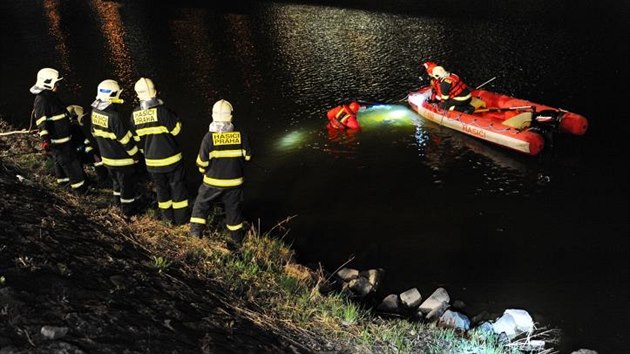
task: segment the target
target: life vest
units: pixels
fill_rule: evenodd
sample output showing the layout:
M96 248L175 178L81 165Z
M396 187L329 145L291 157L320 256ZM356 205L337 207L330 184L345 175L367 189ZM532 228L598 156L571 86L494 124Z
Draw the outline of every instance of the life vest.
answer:
M347 127L347 123L350 118L354 116L353 115L350 110L347 104L344 104L335 115L335 119L345 127Z
M466 84L455 74L450 74L449 76L441 80L443 82L450 83L450 90L446 93L440 93L443 100L450 98L455 98L459 96L468 88Z
M360 127L355 115L350 108L349 104L343 104L332 109L328 111L327 116L329 120L327 127L330 129L359 129Z
M431 79L430 84L432 91L431 99L436 99L441 100L442 98L442 96L440 88L440 81L436 79Z

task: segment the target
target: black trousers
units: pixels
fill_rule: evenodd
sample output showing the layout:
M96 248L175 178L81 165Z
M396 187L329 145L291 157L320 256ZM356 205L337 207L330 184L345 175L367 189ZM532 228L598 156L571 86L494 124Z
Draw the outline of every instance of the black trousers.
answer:
M158 205L162 219L167 220L176 225L180 225L185 224L188 220L188 193L186 187L184 166L180 162L173 171L164 173L150 173L151 178L156 186L156 190Z
M121 211L126 215L130 215L133 213L136 193L136 182L135 166L130 166L118 167L114 168L107 166L112 181L114 198L120 203Z
M53 156L54 170L58 183L69 183L72 189L78 191L85 189L85 182L83 170L78 156L68 143L65 144L54 146L51 151Z
M454 99L449 99L440 104L441 108L448 110L453 110L466 113L470 113L474 112L475 109L470 103L472 99L471 98L463 101L459 101Z
M243 197L242 189L240 187L234 188L218 188L202 183L199 188L196 200L193 209L191 217L191 228L201 228L205 225L213 201L219 198L224 204L226 215L226 225L232 237L241 240L244 234L242 212L241 208Z

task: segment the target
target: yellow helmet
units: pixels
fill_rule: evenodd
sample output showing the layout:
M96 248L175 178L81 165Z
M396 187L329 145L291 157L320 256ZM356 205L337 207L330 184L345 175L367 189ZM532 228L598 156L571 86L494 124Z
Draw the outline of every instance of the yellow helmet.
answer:
M57 82L63 79L59 77L59 73L57 70L50 68L44 68L39 70L37 76L37 80L35 86L46 89L52 90Z
M153 82L151 79L142 77L135 84L134 89L136 92L138 99L142 101L146 101L156 97L157 93Z

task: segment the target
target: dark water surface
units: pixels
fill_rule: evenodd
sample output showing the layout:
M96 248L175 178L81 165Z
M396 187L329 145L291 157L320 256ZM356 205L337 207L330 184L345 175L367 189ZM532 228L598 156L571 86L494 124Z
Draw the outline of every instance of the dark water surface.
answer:
M226 6L204 1L120 2L46 0L48 1L0 1L1 54L0 113L19 126L27 126L33 98L28 91L40 67L53 66L64 75L62 97L68 102L88 106L94 98L98 82L114 77L125 87L126 111L132 110L133 85L140 75L153 77L164 100L179 113L185 124L184 136L191 190L201 181L191 164L209 122L212 103L222 97L234 103L236 122L250 132L256 160L248 169L246 215L266 229L294 214L288 235L304 263L320 262L331 271L354 255L351 267L385 267L387 291L398 292L417 286L425 297L439 285L469 305L471 315L483 309L499 314L506 308L526 308L540 324L564 329L563 352L586 346L604 353L622 352L627 342L630 293L628 126L629 8L629 1L442 1L437 4L416 1L264 2L230 2ZM346 99L394 102L419 85L419 59L432 59L458 73L473 86L497 76L486 88L580 113L590 118L590 130L585 137L558 137L555 151L535 158L522 156L423 121L401 105L374 107L361 113L366 127L356 136L329 137L323 129L325 110Z

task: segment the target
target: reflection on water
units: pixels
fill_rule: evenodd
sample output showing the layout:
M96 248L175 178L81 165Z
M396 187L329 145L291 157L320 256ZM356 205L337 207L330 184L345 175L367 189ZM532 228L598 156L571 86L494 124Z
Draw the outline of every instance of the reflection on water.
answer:
M90 5L100 21L101 30L107 45L107 52L102 54L107 57L108 61L113 67L114 76L111 78L117 81L121 86L123 90L127 87L133 87L137 79L135 76L134 61L130 54L125 42L126 27L121 18L120 11L123 4L114 2L95 0L91 0ZM127 91L126 96L131 95ZM109 79L111 74L106 75Z
M216 96L215 85L212 79L218 68L216 49L212 48L215 41L211 40L207 24L207 13L205 9L178 9L177 16L171 20L169 24L182 65L188 69L182 71L182 75L185 75L184 80L190 83L191 92L196 96L201 96L204 102L211 102L212 99L217 100ZM207 116L211 116L213 106L209 103L206 107L206 112Z
M70 72L69 58L70 54L66 44L67 40L67 34L61 30L61 17L59 12L60 0L44 0L44 10L49 23L49 29L55 40L55 48L60 59L61 68L62 72Z
M465 12L454 14L414 3L410 8L394 9L400 2L377 2L394 10L386 12L327 6L255 2L243 13L198 2L133 2L45 0L34 6L19 6L13 1L0 2L3 43L14 40L12 29L17 27L20 40L3 58L2 75L20 87L30 87L32 79L23 75L58 61L62 71L80 73L68 76L65 85L78 88L114 75L129 92L139 74L152 73L185 124L182 145L186 156L193 156L210 117L212 102L222 97L233 101L237 123L250 132L256 163L248 171L246 216L270 225L296 214L290 235L302 262L319 261L332 270L354 253L356 267L375 266L391 269L386 284L395 291L417 285L425 293L444 283L455 294L481 302L498 312L507 306L520 306L537 311L552 307L551 324L565 319L574 338L585 332L607 339L602 325L584 321L584 317L619 317L607 310L574 309L564 303L627 301L629 290L616 287L627 274L628 227L627 172L617 170L628 126L622 120L604 120L617 114L593 99L593 92L605 92L600 72L584 70L594 63L605 63L612 68L626 68L627 58L618 45L629 42L617 15L583 26L592 17L587 2L576 4L583 15L563 17L562 6L540 1L535 3L552 12L527 10L527 18L510 8L519 2L488 1L506 14L518 14L507 18L467 5ZM485 88L586 113L597 127L603 120L610 129L592 129L586 137L556 144L560 151L551 159L525 157L424 120L402 104L374 105L360 111L361 132L326 132L326 111L344 101L395 102L419 86L420 61L437 60L473 85L498 77ZM32 102L31 96L2 84L0 108L18 118ZM586 293L584 281L588 288L601 288L609 297ZM75 21L71 14L83 10L92 15ZM602 173L602 165L616 171ZM611 342L592 339L589 343Z

